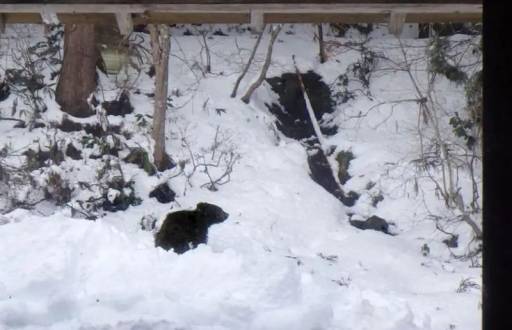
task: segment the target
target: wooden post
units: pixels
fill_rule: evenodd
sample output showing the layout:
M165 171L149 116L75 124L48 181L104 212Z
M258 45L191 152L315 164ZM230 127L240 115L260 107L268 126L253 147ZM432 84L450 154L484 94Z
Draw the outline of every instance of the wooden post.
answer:
M250 13L250 24L252 29L256 32L261 32L264 27L264 20L263 13L259 11L252 10Z
M133 22L132 17L130 13L117 13L115 14L117 23L120 33L124 36L128 36L133 30Z
M0 33L5 33L6 25L5 20L6 22L5 18L5 14L1 13L0 14Z
M60 23L60 22L55 11L50 10L45 7L43 7L40 13L41 17L42 20L45 25L55 25Z
M389 32L393 34L397 37L401 35L404 23L407 15L406 13L398 12L391 12L390 17L388 28Z
M57 16L56 12L49 10L44 7L40 13L41 17L43 23L44 33L47 34L50 32L50 26L59 24L59 20Z

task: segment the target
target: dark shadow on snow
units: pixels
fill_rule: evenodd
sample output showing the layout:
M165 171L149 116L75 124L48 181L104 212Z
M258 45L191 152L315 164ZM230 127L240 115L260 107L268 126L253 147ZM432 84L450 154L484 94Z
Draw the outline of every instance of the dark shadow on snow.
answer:
M353 206L358 198L358 194L352 191L347 194L339 187L332 173L327 157L320 147L307 111L305 100L296 73L286 73L279 77L268 78L267 82L271 85L273 91L279 95L278 103L267 104L268 110L277 117L276 123L279 130L286 136L300 141L305 144L308 151L308 161L311 178L347 206ZM329 86L323 82L320 76L312 71L307 71L302 78L316 117L319 123L322 134L327 135L333 135L337 133L337 127L328 121L329 116L323 116L334 112L334 104Z

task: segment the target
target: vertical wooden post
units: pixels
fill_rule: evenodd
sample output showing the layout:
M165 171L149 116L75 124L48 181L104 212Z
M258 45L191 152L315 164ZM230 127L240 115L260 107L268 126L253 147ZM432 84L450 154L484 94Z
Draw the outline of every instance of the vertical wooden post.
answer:
M132 17L130 13L116 13L115 15L118 27L121 34L121 35L126 36L130 34L133 30L133 22Z
M250 13L250 24L252 29L256 32L261 32L264 27L264 20L263 13L259 11L255 11L253 9Z
M389 32L393 34L397 37L401 35L406 16L406 13L396 12L391 12L390 14L390 18L388 28Z
M0 33L5 33L6 27L6 23L5 14L1 13L0 14Z

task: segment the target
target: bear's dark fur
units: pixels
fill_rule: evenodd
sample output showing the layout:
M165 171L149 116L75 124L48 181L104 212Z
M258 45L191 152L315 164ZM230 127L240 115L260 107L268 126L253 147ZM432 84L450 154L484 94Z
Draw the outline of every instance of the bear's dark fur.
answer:
M388 230L389 229L389 225L386 220L374 215L369 218L365 221L359 220L351 220L349 221L351 225L359 229L366 230L368 229L373 230L380 231L387 234L390 234Z
M190 211L186 210L169 213L155 237L155 246L164 248L166 250L173 249L175 253L181 254L192 248L196 247L200 244L207 242L207 234L209 225L220 223L227 219L229 215L216 205L205 203L198 203L195 210Z

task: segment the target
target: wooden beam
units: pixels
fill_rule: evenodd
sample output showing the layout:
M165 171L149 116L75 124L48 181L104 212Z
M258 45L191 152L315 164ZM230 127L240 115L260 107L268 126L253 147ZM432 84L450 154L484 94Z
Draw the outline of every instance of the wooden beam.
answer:
M245 24L250 23L250 13L227 13L223 12L205 13L195 13L193 12L189 13L159 12L146 12L148 13L134 15L133 20L134 25L145 24Z
M468 22L475 23L482 22L482 13L459 13L455 14L451 13L444 13L428 14L416 13L408 13L406 19L406 23L448 23L450 22L455 23L459 23Z
M406 19L407 14L402 12L391 12L389 20L388 27L389 32L397 37L401 35L403 28L404 23Z
M6 25L6 23L5 14L1 14L0 12L0 33L5 33Z
M96 14L92 13L72 14L67 13L65 14L58 14L59 21L64 24L92 24L100 26L111 26L116 25L116 21L115 14Z
M24 13L40 12L43 7L58 13L118 13L122 12L135 13L143 13L147 11L186 12L249 12L252 10L257 10L265 12L300 12L304 13L313 12L320 12L327 13L331 12L346 13L373 13L399 11L407 12L440 13L482 13L482 4L424 3L411 4L383 3L322 3L302 3L294 4L276 3L264 4L260 3L248 4L243 3L213 4L184 3L180 4L126 4L122 5L108 4L99 5L91 4L76 4L72 5L52 4L0 4L0 12L9 13Z
M129 31L128 26L131 17L134 24L163 23L171 24L182 23L198 24L203 23L215 24L220 23L229 24L252 23L256 25L263 23L326 23L333 22L356 23L389 22L390 16L394 15L392 20L398 22L402 20L401 14L405 15L405 22L476 22L481 21L482 13L482 4L426 3L408 4L386 3L299 3L295 4L273 3L268 4L256 3L243 4L230 2L226 4L182 3L164 4L126 4L116 5L112 4L94 5L89 3L72 5L54 4L37 5L33 4L0 4L0 13L5 13L7 22L11 20L20 23L41 23L41 18L36 19L30 15L43 11L57 13L59 20L64 15L70 19L75 18L81 20L92 15L98 15L98 18L88 18L88 20L97 22L104 18L113 19L125 32ZM112 22L102 22L98 24L112 24Z
M157 0L2 0L3 3L20 4L20 3L29 4L40 4L42 3L49 4L102 4L180 4L192 2L198 4L235 4L243 3L239 0ZM482 4L482 0L397 0L365 0L363 1L357 0L278 0L241 0L247 4L257 3L270 4L274 3L289 4L312 3L359 3L363 2L369 4L395 3L400 4L415 4L428 2L433 3L469 4Z
M32 13L5 13L3 14L5 19L5 24L25 24L29 23L36 24L42 24L43 22L40 14L36 12Z
M379 23L386 22L388 18L388 14L383 13L379 14L357 14L335 13L264 13L264 19L265 23L309 23L313 24L326 23L343 23L347 24L366 23Z
M255 32L259 32L263 29L264 25L264 16L262 12L254 10L253 9L250 13L250 24L252 28Z
M128 13L116 13L115 15L118 27L121 34L121 35L126 36L130 34L133 30L133 25L132 14Z
M59 24L59 20L55 11L50 8L52 7L43 7L40 12L41 18L42 20L45 25L55 25Z

